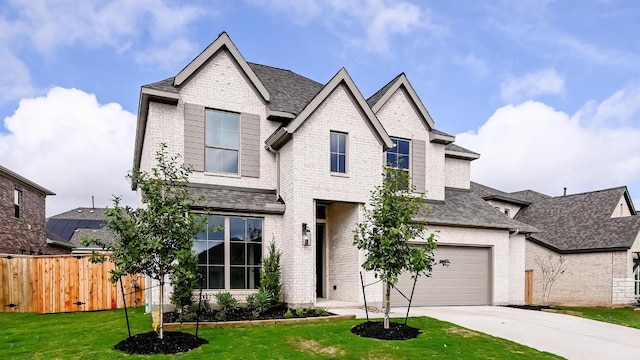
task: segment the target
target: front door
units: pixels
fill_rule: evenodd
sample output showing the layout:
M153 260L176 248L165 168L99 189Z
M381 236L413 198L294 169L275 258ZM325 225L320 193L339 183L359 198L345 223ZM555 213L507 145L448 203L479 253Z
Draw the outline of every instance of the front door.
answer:
M316 293L317 298L325 298L325 284L324 280L325 270L325 223L316 223L316 237L315 241L316 247Z

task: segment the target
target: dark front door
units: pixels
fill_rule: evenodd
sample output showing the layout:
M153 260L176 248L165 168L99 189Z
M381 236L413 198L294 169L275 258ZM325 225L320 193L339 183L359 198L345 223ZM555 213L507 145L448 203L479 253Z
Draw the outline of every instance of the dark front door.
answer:
M316 223L316 237L315 241L316 247L316 294L318 298L324 298L324 278L325 270L324 266L325 262L325 223Z

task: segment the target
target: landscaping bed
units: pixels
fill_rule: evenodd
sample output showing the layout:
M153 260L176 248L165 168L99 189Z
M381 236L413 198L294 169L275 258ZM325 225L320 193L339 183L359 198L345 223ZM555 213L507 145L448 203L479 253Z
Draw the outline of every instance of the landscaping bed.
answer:
M283 305L280 305L269 308L262 312L256 312L255 310L244 307L240 307L230 310L224 311L216 309L211 309L200 312L199 318L196 312L186 312L181 314L175 311L164 313L164 317L165 323L171 323L194 322L198 320L201 322L218 322L241 321L269 320L276 319L311 318L335 315L323 309L304 308L298 309L291 309Z

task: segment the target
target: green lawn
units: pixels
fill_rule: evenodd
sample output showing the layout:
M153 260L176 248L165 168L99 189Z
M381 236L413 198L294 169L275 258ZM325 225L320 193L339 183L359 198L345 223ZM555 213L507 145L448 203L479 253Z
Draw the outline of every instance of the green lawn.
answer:
M640 329L640 311L634 311L633 308L602 308L566 307L562 307L562 309L581 313L583 317L596 320L621 325Z
M239 359L323 359L331 358L348 359L422 359L427 358L450 359L559 359L554 355L543 353L509 341L496 338L429 318L413 318L409 320L409 325L423 329L424 333L416 339L404 341L384 341L362 338L350 333L349 329L363 320L345 320L336 322L229 328L200 329L200 336L205 338L211 343L188 353L171 356L129 356L111 348L128 335L123 310L97 312L42 315L38 314L0 313L0 359L116 359L120 358L137 359L198 359L202 358ZM133 334L150 331L151 317L143 314L143 308L136 308L130 311Z

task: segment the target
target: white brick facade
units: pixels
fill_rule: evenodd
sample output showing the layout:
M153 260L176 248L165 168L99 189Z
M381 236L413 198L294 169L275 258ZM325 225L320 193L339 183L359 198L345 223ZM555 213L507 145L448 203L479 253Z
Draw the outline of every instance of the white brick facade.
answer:
M233 53L223 48L212 55L180 88L177 106L150 101L139 167L146 171L150 170L155 153L161 143L167 143L169 152L184 154L184 104L226 111L255 114L260 117L260 174L258 178L235 175L225 175L194 172L189 180L193 183L276 190L287 206L283 216L246 213L219 213L223 215L263 217L263 255L270 240L274 240L281 253L282 277L285 301L292 305L307 305L316 302L316 269L324 265L324 292L327 299L364 303L359 274L366 255L353 246L353 232L357 223L364 220L364 206L368 203L371 191L381 183L385 159L383 143L367 115L357 98L362 95L352 93L347 83L343 82L336 87L277 151L263 149L267 139L281 126L280 122L267 119L267 106L256 87L242 71L241 59L234 58ZM376 116L390 136L413 140L425 146L425 187L429 200L445 200L445 186L469 189L469 161L445 158L445 144L430 142L430 134L408 91L401 86L377 112ZM508 230L461 228L443 226L432 229L440 231L440 242L444 244L491 247L491 291L493 304L523 303L524 293L524 239L522 235L510 237ZM347 174L332 174L330 170L330 131L347 133ZM318 203L327 204L325 264L316 264L315 229L316 217L315 210ZM382 283L367 288L367 303L379 307L382 302ZM311 246L302 246L302 223L310 227ZM377 281L372 273L363 273L365 284ZM254 290L234 291L242 299ZM157 302L155 293L151 298Z
M632 267L628 262L630 250L607 252L572 254L566 254L562 255L569 265L567 269L552 286L549 298L551 304L579 306L605 306L619 304L628 304L634 302L633 287L633 277L629 272ZM552 251L530 241L526 241L526 269L533 269L533 302L540 305L543 301L542 296L543 279L540 266L535 258L545 258L551 254L555 260L560 255Z

